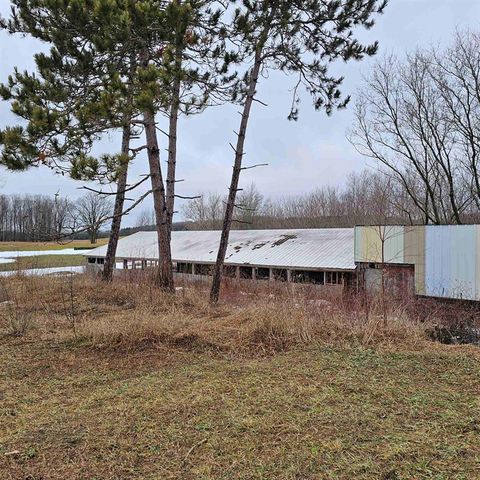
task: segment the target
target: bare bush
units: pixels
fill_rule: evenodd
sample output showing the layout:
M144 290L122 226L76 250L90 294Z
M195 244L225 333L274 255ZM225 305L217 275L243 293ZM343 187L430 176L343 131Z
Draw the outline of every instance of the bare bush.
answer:
M23 283L18 286L21 290L20 292L16 292L12 295L10 291L3 285L2 288L2 298L5 298L0 305L0 317L7 330L7 334L16 337L22 337L27 334L32 324L33 316L33 312L25 308L21 299L25 297L27 288L25 284Z
M74 274L70 274L66 277L67 283L65 290L63 285L61 286L60 291L62 301L64 309L64 313L67 321L71 327L72 332L74 337L77 338L77 331L76 327L77 315L75 299L74 288Z

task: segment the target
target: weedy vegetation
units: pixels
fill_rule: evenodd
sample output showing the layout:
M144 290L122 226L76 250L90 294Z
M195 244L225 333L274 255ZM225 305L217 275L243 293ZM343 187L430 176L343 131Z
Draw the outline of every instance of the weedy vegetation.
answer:
M146 277L129 275L108 285L85 275L43 278L17 276L3 280L0 322L0 478L101 479L468 479L480 477L480 353L475 345L445 345L431 340L428 331L463 317L470 324L477 318L473 307L433 309L421 303L390 302L386 325L374 299L365 307L365 299L285 285L225 283L223 302L213 307L208 301L208 285L184 283L174 295L163 293ZM29 318L18 327L12 328L12 319Z

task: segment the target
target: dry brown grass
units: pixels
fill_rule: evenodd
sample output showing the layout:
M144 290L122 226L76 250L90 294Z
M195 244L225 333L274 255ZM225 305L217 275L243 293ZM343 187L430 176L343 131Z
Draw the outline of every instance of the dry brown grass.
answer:
M310 291L269 285L227 286L223 303L214 309L207 304L205 285L186 285L173 296L163 294L142 278L122 278L109 286L81 276L72 278L12 278L4 280L3 300L10 310L0 322L0 479L198 480L388 479L461 480L478 478L480 454L479 348L471 346L447 346L427 341L420 313L412 322L411 305L390 304L386 326L375 302L366 309L364 299L338 297L333 292L315 295ZM26 314L33 322L23 337L12 336L6 319ZM428 323L437 317L429 312Z
M70 240L66 239L60 242L54 242L50 241L44 242L12 241L8 242L0 242L0 251L24 251L53 250L68 248L95 248L105 244L108 242L108 238L100 238L96 244L91 244L89 240Z
M119 348L130 350L163 344L192 349L208 350L240 355L249 354L268 354L315 342L339 346L366 346L379 345L393 347L398 344L416 346L425 342L425 324L408 318L404 306L391 307L386 325L374 304L369 306L368 315L359 298L345 298L337 294L328 293L313 295L311 289L278 285L243 285L239 288L227 287L223 303L216 307L209 306L206 285L183 285L175 296L163 293L144 278L126 278L108 285L86 276L67 277L60 278L19 278L4 280L4 290L9 298L14 298L18 309L33 315L33 326L28 334L31 338L65 340L76 339L96 348Z

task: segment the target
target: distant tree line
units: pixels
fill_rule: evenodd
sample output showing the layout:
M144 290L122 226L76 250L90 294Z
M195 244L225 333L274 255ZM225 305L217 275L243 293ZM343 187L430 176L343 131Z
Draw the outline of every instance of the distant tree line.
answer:
M0 239L3 241L40 241L48 236L55 237L59 235L67 226L67 219L70 214L70 201L63 199L58 201L45 195L0 195Z
M343 186L322 186L306 194L274 199L265 197L254 184L239 192L234 217L234 229L290 228L319 228L350 227L361 224L423 224L423 211L415 203L402 184L397 178L380 171L365 170L359 173L351 173ZM189 229L209 230L221 228L226 199L216 193L203 193L187 203L181 208ZM462 218L464 223L472 223L480 221L480 215L472 211L468 215L464 213ZM145 221L148 216L146 212L141 218Z
M90 192L74 202L58 195L53 197L45 195L0 195L0 241L28 241L37 242L51 240L60 240L72 237L72 231L74 238L89 238L92 243L96 243L100 231L103 225L111 219L112 206L109 199Z

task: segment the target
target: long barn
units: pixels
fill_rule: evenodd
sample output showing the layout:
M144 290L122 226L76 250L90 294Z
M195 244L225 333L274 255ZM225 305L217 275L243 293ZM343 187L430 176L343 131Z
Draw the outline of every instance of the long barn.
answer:
M231 232L225 262L225 272L227 276L246 279L291 281L329 285L350 284L353 280L356 268L354 260L354 228L341 228L336 229L264 230L236 230ZM194 275L210 275L216 260L220 236L220 231L173 231L171 240L172 258L176 273ZM139 269L157 265L158 260L158 248L156 232L139 232L119 240L116 259L123 269ZM103 246L86 253L89 266L103 265L107 247Z
M244 230L231 232L225 262L225 276L241 279L270 280L327 285L351 286L371 292L378 291L382 282L390 293L401 295L415 295L440 298L480 301L480 225L468 225L384 226L380 225L349 228L282 230ZM217 252L220 237L220 231L172 231L172 257L176 275L203 276L211 275ZM140 232L120 240L118 245L117 260L122 269L141 269L157 265L158 259L157 232ZM99 268L104 262L107 247L103 246L86 253L88 264L93 268Z

